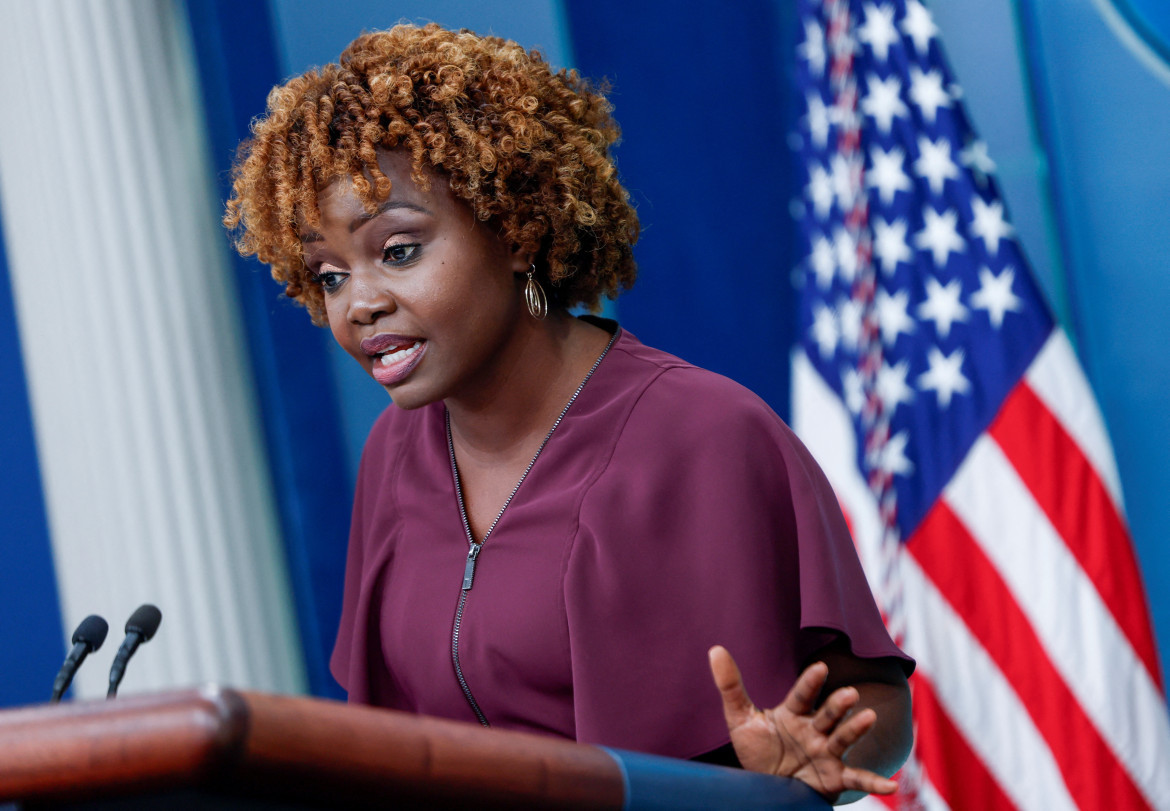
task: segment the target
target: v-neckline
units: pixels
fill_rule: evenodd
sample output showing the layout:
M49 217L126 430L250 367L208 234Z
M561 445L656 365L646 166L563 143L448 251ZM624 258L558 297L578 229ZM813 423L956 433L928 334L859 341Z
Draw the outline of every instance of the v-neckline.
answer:
M468 518L461 480L455 456L449 409L444 409L445 427L450 463L459 510L467 541L472 548L481 547L490 537L521 486L560 424L617 339L619 332L615 331L550 428L481 540L476 541L472 532Z

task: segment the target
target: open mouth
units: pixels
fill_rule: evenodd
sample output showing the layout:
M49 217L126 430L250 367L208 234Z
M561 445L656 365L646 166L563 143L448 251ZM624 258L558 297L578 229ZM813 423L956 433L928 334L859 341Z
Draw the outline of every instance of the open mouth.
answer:
M389 385L400 382L410 374L425 354L426 340L420 338L389 335L380 335L363 341L361 348L374 362L370 372L376 380L383 385Z
M423 342L419 340L411 344L400 348L392 347L384 352L376 355L377 362L384 366L390 366L409 357L422 347Z

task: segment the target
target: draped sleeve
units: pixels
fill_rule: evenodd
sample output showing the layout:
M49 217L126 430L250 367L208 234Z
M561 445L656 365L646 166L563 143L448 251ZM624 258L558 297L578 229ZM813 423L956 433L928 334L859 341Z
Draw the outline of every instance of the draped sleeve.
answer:
M395 489L393 483L400 456L393 425L404 420L402 412L390 406L375 423L364 447L357 478L348 545L341 618L330 664L331 673L347 694L349 702L380 704L379 694L385 691L388 678L381 653L379 629L375 621L381 596L380 574L391 563L392 547L387 541L395 534L388 527L386 516L393 516Z
M739 663L748 690L761 707L780 702L811 653L842 636L857 657L899 657L908 673L914 665L890 640L871 595L833 491L808 451L764 401L731 380L691 366L662 368L621 416L605 463L582 497L577 533L566 559L564 584L577 740L686 758L715 749L729 741L720 700L709 673L706 651L712 644L724 644Z

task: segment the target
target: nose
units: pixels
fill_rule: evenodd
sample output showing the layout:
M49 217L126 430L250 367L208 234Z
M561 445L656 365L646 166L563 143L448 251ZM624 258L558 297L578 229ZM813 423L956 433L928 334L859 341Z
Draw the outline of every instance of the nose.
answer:
M396 301L383 276L375 271L364 271L360 270L351 274L347 316L350 322L356 324L372 324L380 317L393 312L397 307Z

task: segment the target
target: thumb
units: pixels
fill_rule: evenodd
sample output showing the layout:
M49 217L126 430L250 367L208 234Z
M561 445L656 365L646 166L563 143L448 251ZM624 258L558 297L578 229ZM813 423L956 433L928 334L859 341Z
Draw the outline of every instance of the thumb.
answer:
M708 651L709 661L714 681L722 696L724 713L729 729L732 730L747 722L756 710L744 687L739 669L728 651L717 644Z

